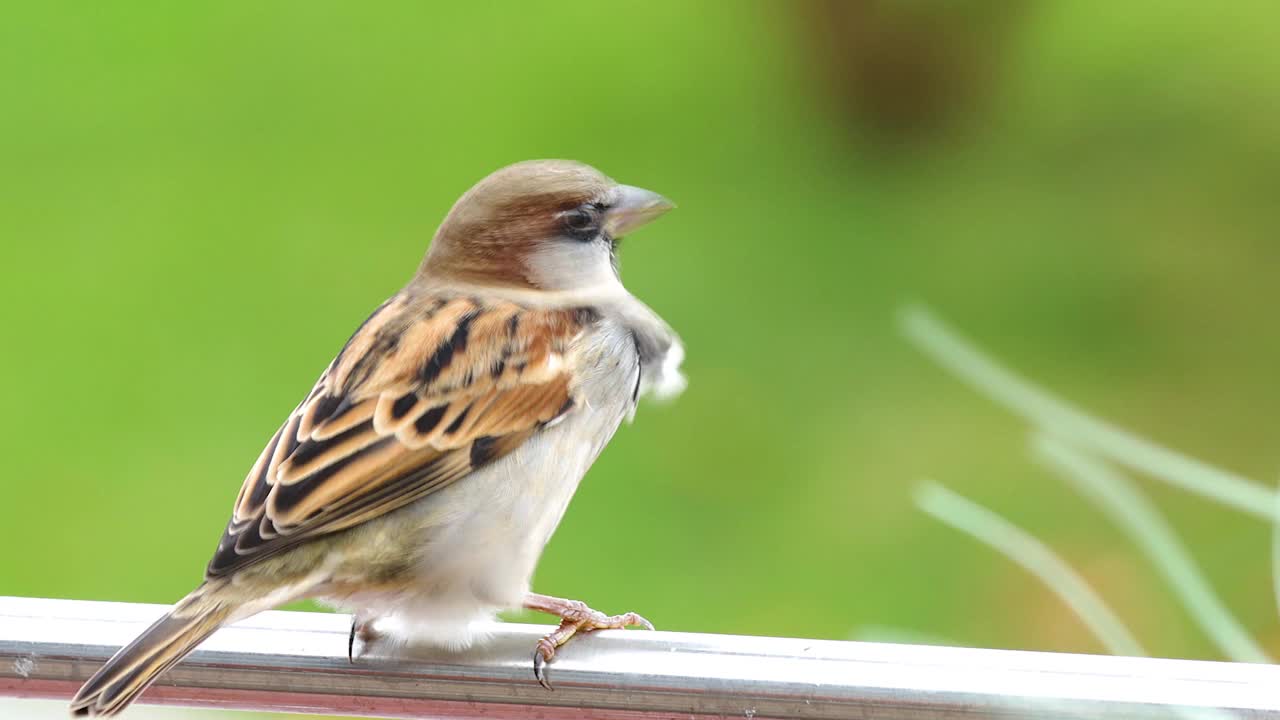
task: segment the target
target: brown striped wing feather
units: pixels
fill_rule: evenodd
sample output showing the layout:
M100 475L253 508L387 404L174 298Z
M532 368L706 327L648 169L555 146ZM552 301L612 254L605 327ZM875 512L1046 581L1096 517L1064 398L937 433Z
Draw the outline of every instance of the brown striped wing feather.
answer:
M206 573L210 578L224 575L317 536L342 530L397 509L457 480L517 447L540 428L570 410L574 385L566 358L571 342L591 319L588 311L529 309L505 302L485 303L472 298L414 296L403 293L390 299L365 322L268 444L244 482L231 519Z

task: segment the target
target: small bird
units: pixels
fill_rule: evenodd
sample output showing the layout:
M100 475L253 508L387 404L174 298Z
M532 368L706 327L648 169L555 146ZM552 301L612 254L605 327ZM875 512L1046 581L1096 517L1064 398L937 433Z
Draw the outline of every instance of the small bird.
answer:
M503 610L521 607L557 615L562 622L534 648L534 676L547 688L546 665L574 634L650 624L634 612L609 617L577 601L533 593L529 585L537 562L584 474L643 395L670 396L683 390L683 345L665 321L625 289L619 277L619 238L674 207L657 193L617 183L588 165L564 160L525 161L496 171L463 194L440 225L414 277L361 324L263 450L244 481L203 583L93 674L71 701L73 715L114 716L220 626L298 599L309 598L354 613L348 655L355 640L410 631L415 639L453 648L465 648L477 638L478 625Z

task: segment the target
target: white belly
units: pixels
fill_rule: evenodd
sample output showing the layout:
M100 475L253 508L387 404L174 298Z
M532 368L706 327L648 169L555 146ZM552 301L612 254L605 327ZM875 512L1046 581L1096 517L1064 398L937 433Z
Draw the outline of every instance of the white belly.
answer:
M491 618L499 610L520 607L541 553L559 522L583 476L633 406L639 366L632 338L626 330L607 322L581 339L578 349L587 365L574 408L555 424L539 432L511 454L398 512L411 515L386 524L388 533L413 528L418 546L409 552L417 558L412 582L393 592L382 591L341 599L341 605L378 618L377 629L392 635L454 647L468 646L475 638L473 624Z

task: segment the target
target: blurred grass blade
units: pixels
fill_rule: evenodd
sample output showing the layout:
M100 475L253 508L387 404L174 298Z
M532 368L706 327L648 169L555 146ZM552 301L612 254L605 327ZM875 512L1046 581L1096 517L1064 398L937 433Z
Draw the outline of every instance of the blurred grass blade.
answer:
M995 513L932 481L925 481L916 486L915 497L917 506L940 521L983 542L1033 574L1069 606L1112 654L1133 656L1146 656L1145 650L1124 624L1087 582L1060 557L1040 541ZM1171 714L1189 720L1230 720L1236 714L1208 708L1170 707Z
M914 305L903 310L900 317L901 329L909 340L938 363L975 387L984 394L1035 424L1071 441L1075 445L1092 450L1122 465L1148 473L1169 483L1237 509L1271 520L1276 508L1276 492L1244 477L1209 465L1148 441L1134 434L1088 415L1053 395L1033 385L997 363L958 335L927 309Z
M1280 612L1280 491L1276 495L1276 502L1274 506L1274 515L1272 521L1272 571L1273 591L1276 603L1277 611Z
M1271 659L1222 603L1164 518L1131 481L1102 461L1093 458L1051 435L1042 432L1035 435L1033 445L1035 455L1063 477L1085 496L1100 506L1132 539L1152 561L1196 622L1227 657L1238 662L1271 663Z
M942 522L983 542L1036 576L1070 607L1111 653L1141 657L1146 654L1140 643L1088 583L1048 547L1004 518L934 482L925 481L916 488L915 500L918 507Z

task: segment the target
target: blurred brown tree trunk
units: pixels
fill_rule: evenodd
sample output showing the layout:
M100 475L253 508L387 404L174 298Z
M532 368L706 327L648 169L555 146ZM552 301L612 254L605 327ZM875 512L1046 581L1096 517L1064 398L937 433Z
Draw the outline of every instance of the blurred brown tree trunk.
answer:
M801 25L813 38L806 45L814 49L838 108L851 124L851 129L909 139L949 130L982 111L991 99L1013 35L1028 4L1021 0L805 0L790 5L805 16Z

